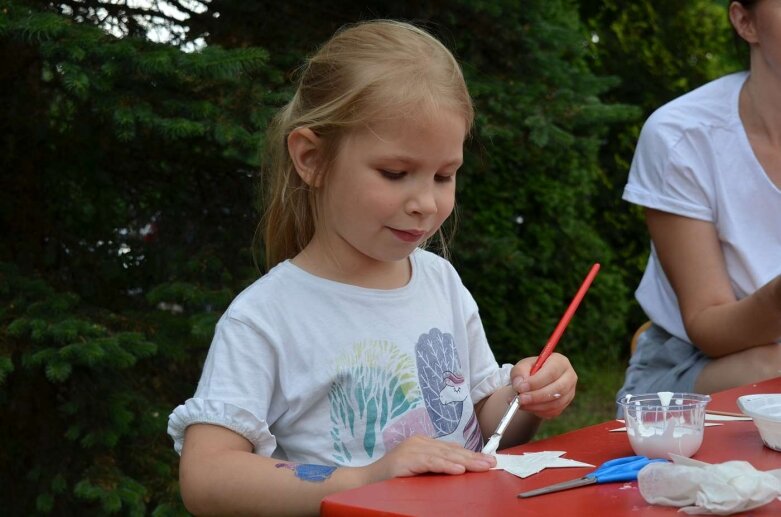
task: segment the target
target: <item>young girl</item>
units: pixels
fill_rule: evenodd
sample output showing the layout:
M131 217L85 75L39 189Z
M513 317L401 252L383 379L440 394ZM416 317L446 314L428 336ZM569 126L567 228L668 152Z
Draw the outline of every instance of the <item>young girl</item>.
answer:
M292 101L280 111L268 133L270 154L264 176L269 182L264 225L268 273L239 295L219 321L196 394L169 417L169 431L181 456L180 471L181 494L188 509L196 514L235 513L315 514L327 494L398 476L429 472L453 474L490 469L496 458L479 452L514 396L520 396L522 409L505 433L502 447L529 441L542 418L558 416L575 394L576 375L566 357L554 353L535 376L529 376L534 357L499 368L488 346L475 303L448 262L421 248L453 211L456 174L462 163L463 144L473 120L473 108L459 66L448 50L428 33L408 24L389 21L366 22L340 31L307 62Z
M719 78L663 106L648 119L641 133L623 198L646 207L646 219L653 245L648 265L636 296L654 325L641 335L618 398L627 393L678 391L708 393L777 376L781 371L781 52L781 0L744 0L729 2L729 16L737 35L749 45L750 70Z

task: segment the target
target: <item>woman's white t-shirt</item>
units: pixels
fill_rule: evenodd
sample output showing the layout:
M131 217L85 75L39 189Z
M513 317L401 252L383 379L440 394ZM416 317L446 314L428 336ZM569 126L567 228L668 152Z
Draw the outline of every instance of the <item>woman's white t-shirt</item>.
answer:
M740 91L749 73L743 72L726 76L706 84L664 105L651 115L642 129L622 199L642 206L713 223L717 231L731 284L737 300L747 296L781 273L781 191L769 178L754 154L739 116L738 105ZM649 261L635 296L650 319L673 335L690 342L685 330L676 296L662 268L652 244Z

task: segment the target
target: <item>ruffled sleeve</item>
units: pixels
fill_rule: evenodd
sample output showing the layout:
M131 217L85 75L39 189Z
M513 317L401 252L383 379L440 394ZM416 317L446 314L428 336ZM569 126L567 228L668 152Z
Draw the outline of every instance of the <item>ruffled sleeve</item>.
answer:
M472 401L475 403L479 402L503 386L510 386L510 371L514 366L508 363L503 365L499 368L494 370L478 384L472 388Z
M480 382L472 388L471 395L472 401L476 403L495 392L500 388L510 384L510 373L514 365L508 363L503 365L499 368L494 370Z
M168 432L175 442L175 450L181 454L185 429L192 424L201 423L218 425L236 432L252 443L256 454L270 456L276 450L276 439L269 429L274 423L274 416L269 412L272 401L276 395L275 375L279 368L273 343L273 337L262 333L251 322L233 317L235 311L229 310L218 323L203 369L197 389L193 397L175 409L169 418ZM283 403L276 414L285 410Z
M270 457L276 448L276 440L270 432L267 424L254 416L251 412L231 404L219 401L196 398L191 398L174 410L169 417L167 431L174 441L174 447L177 453L181 454L184 440L184 434L187 427L193 424L210 424L222 426L244 437L254 446L254 453Z

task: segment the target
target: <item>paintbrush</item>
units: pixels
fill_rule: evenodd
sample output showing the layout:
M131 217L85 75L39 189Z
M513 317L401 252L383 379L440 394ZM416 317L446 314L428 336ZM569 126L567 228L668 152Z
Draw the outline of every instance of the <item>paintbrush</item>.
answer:
M600 263L595 263L592 267L548 340L531 369L530 375L534 375L542 366L554 350L559 340L597 273L600 267ZM519 397L515 396L500 421L495 431L481 451L486 454L495 454L502 436L513 417L519 408L520 404Z

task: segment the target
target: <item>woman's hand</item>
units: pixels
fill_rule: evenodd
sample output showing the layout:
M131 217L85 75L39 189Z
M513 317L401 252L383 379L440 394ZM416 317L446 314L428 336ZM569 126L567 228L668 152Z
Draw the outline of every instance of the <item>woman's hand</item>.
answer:
M524 358L511 369L511 382L514 389L518 392L522 409L544 419L548 419L558 416L571 402L575 396L577 380L577 375L570 362L565 356L557 353L552 353L540 369L533 375L529 374L537 357Z

